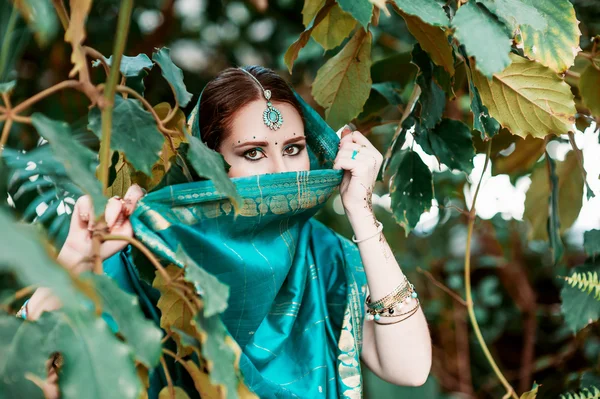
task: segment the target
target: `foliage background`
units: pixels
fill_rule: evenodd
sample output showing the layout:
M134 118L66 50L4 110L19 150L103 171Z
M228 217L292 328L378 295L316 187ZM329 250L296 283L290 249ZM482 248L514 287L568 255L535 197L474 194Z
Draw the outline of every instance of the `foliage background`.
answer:
M583 230L600 228L599 199L590 197L590 191L600 195L594 150L598 151L597 111L600 98L600 79L581 87L591 89L592 106L582 103L579 82L591 60L578 55L565 78L575 96L578 115L575 142L583 149L588 185L564 183L579 173L567 134L554 138L548 145L548 155L557 162L575 166L562 173L558 169L560 217L574 227L561 229L565 254L557 257L558 245L546 232L546 218L536 219L551 190L545 180L544 140L523 140L503 129L494 137L491 158L493 179L487 171L478 203L478 214L472 239L472 279L474 310L484 338L499 366L518 393L531 389L535 381L539 386L537 398L553 398L562 393L600 385L600 331L595 321L600 315L600 302L577 289L568 287L557 276L571 275L573 267L588 263L581 270L597 271L597 259L587 257L598 252L597 236L586 235L587 254L584 250ZM486 148L478 131L470 132L475 148L474 166L453 172L422 150L421 140L408 134L403 147L415 150L433 173L435 206L425 213L408 237L392 213L396 207L384 183L378 183L378 195L374 200L377 216L386 225L386 236L402 268L419 289L433 338L434 356L432 375L424 386L415 388L397 387L382 381L363 367L367 398L394 397L420 398L501 397L505 393L472 331L465 306L438 286L443 285L465 298L464 262L468 231L468 217L454 208L470 209L474 190L482 170ZM300 52L290 76L283 55L304 29L303 2L290 0L255 1L143 0L135 2L125 55L152 54L155 48L170 47L173 60L183 71L186 88L194 97L183 110L188 116L206 82L223 69L231 65L260 64L276 69L317 109L326 112L314 99L312 86L321 67L344 47L349 38L326 51L312 37ZM408 103L417 67L409 62L416 42L402 17L392 11L390 16L381 14L378 25L370 27L373 35L371 54L372 63L395 56L395 61L384 69L396 83L392 94L383 95L384 88L370 90L367 105L355 122L384 154L390 146L397 124L381 124L399 118ZM15 103L65 79L71 69L71 46L63 40L59 21L48 21L47 42L43 44L19 17L8 58L0 61L0 82L19 81L12 95ZM99 141L86 128L89 102L78 92L61 92L36 104L35 110L53 119L67 121L81 142L97 150ZM86 44L109 56L112 51L120 1L95 1L88 19ZM457 61L453 80L445 80L442 73L435 78L447 98L443 116L473 126L467 69ZM572 0L582 34L578 43L582 50L594 54L593 37L600 34L600 4L592 0ZM156 67L144 78L146 100L152 105L172 101L171 89ZM15 213L29 222L45 212L36 190L12 197ZM29 151L37 146L39 137L32 125L15 124L7 141L8 148ZM337 196L316 217L347 236L352 235ZM6 299L20 287L11 272L0 275L0 290ZM476 51L491 44L495 37L475 31L465 33L476 42ZM76 190L53 210L68 217ZM8 25L11 4L1 0L0 27ZM92 68L92 81L99 81L105 73L99 68ZM538 5L564 4L569 2L545 0ZM443 3L450 12L456 12L456 5ZM574 302L579 306L564 309ZM467 44L469 37L459 38Z

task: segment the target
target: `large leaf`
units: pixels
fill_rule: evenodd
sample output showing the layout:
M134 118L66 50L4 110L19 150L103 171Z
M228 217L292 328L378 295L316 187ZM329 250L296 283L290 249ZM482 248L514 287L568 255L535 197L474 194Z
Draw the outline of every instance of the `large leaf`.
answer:
M547 22L545 29L536 29L528 25L522 25L521 30L525 55L531 59L538 61L558 72L563 72L574 64L575 55L580 51L579 40L581 34L573 5L569 0L520 0L524 3L536 8L545 18Z
M103 196L102 187L95 175L95 169L97 165L97 155L89 149L73 139L71 129L66 123L53 120L39 113L32 114L32 122L38 133L48 141L55 156L59 161L63 163L67 174L74 183L91 196L96 214L99 215L103 213L107 198Z
M594 229L595 230L586 231L584 234L584 247L585 251L589 256L593 256L599 254L600 254L600 230Z
M86 68L87 61L85 53L82 47L86 37L85 26L86 21L91 8L92 0L70 0L70 12L69 25L65 33L65 41L71 43L72 47L71 61L74 65L68 76L72 77L79 73Z
M530 136L527 136L525 139L519 138L516 142L514 150L507 156L499 156L493 159L492 164L492 175L505 174L522 174L528 172L532 168L542 155L544 153L545 147L544 140Z
M371 46L372 34L360 28L337 55L327 61L319 70L312 86L312 94L316 101L325 108L326 120L335 131L356 117L361 111L369 95L372 81L370 76L371 56Z
M106 193L108 197L117 196L123 198L131 185L133 184L132 179L134 172L134 168L124 157L123 153L115 152L117 156L117 160L114 166L115 176L111 184L107 189ZM146 189L148 187L142 186Z
M78 398L102 399L115 397L137 399L142 389L141 381L138 377L131 350L114 335L104 320L95 317L94 312L65 313L61 311L42 314L41 318L51 318L56 320L56 324L48 336L49 348L62 353L65 362L61 368L60 381L61 399L73 399Z
M154 322L145 317L140 307L138 297L123 291L109 276L86 273L93 283L97 293L102 301L102 306L103 312L109 314L116 324L118 328L118 332L124 337L126 342L132 349L136 359L145 365L146 367L151 368L157 365L162 351L161 339L163 334L161 330L157 328Z
M455 30L455 36L464 46L468 55L474 57L476 62L475 67L487 77L491 78L493 74L504 70L511 62L509 55L511 47L511 40L504 25L485 9L474 2L469 2L460 7L452 21L452 24Z
M561 310L567 325L572 332L576 333L591 323L597 321L600 316L600 301L590 294L568 284L565 281L561 293L561 297L562 301ZM600 273L600 265L585 264L577 267L573 269L573 273Z
M593 116L600 116L600 67L599 67L591 63L581 74L579 82L579 89L584 103Z
M51 0L21 0L12 2L19 10L21 14L31 29L38 44L43 47L50 43L57 33L59 28L57 15L52 5Z
M536 30L544 30L547 26L547 22L542 13L540 13L536 7L528 5L519 0L477 0L477 2L485 5L487 9L503 21L506 25L510 27L512 32L515 32L521 25L527 25Z
M153 53L152 60L160 66L163 76L168 82L174 92L179 105L184 108L192 98L192 94L188 92L184 83L182 70L174 64L170 56L170 49L166 48L162 48Z
M435 64L444 68L451 76L455 74L454 64L454 60L452 52L452 48L449 43L445 33L440 27L434 26L424 23L421 19L398 10L398 12L403 18L409 31L419 43L422 49L428 53L431 59Z
M112 129L110 145L111 149L125 153L128 161L137 169L148 175L152 174L151 168L158 159L165 140L163 134L159 131L154 117L147 111L143 109L139 101L134 99L125 99L120 96L115 96L115 102L112 121ZM89 128L101 139L102 131L102 124L101 111L97 108L93 108L89 113Z
M336 3L332 0L327 0L326 2L316 14L312 20L306 27L306 28L295 42L291 44L284 55L284 61L290 74L292 73L293 64L298 57L300 50L306 46L314 30L327 16Z
M430 131L423 131L420 137L429 143L424 147L421 140L419 143L424 149L428 147L433 155L441 162L445 164L450 168L460 170L469 174L473 168L473 158L475 155L471 132L467 125L459 121L450 119L444 119Z
M122 55L120 69L121 72L126 79L126 84L141 94L143 94L145 89L144 85L143 78L148 75L148 71L155 65L153 63L147 55L143 53L133 57ZM110 67L112 64L112 56L105 60ZM92 65L97 66L100 64L96 62Z
M350 14L366 29L371 19L373 11L373 4L368 0L337 0L338 3L342 10Z
M441 4L435 0L422 0L418 1L408 0L394 0L395 3L404 13L418 17L427 24L437 26L449 26L449 20Z
M0 93L8 93L12 92L16 85L16 80L13 80L11 81L3 83L0 83Z
M583 179L579 170L576 156L571 150L563 162L557 162L556 171L558 182L557 188L558 194L558 219L560 223L560 230L561 234L572 225L581 210L583 191ZM551 189L548 171L545 165L541 165L533 170L531 177L532 181L526 195L524 217L532 225L529 234L529 240L548 240L547 223L549 216L549 201Z
M187 158L190 163L199 176L212 180L217 190L231 199L237 216L243 203L242 199L235 186L228 176L224 168L225 160L221 154L209 148L199 139L190 135L188 137L189 149L187 152Z
M0 376L0 399L20 398L37 399L44 399L43 391L26 376L30 374L44 380L46 376L45 364L51 354L46 345L43 345L47 337L49 325L42 322L30 323L18 318L11 314L0 313Z
M405 235L408 236L409 232L417 225L421 214L429 209L432 201L433 195L432 175L429 169L423 162L418 154L409 150L397 151L393 158L398 157L397 161L392 160L390 164L390 168L394 167L390 185L390 192L393 214L394 219L405 229Z
M479 71L473 71L473 82L478 89L483 103L488 109L490 113L502 126L507 128L514 134L524 137L528 135L536 137L543 137L550 133L563 134L573 129L576 111L570 87L551 70L540 64L515 55L511 53L512 64L500 73L494 75L493 79L489 82Z
M356 25L356 21L353 16L342 10L336 2L329 12L315 28L312 32L312 37L326 50L334 48L341 44L344 39L349 35ZM307 27L317 14L320 9L325 5L326 0L309 0L304 3L304 7L302 11L304 25Z
M220 282L215 276L208 272L198 264L184 252L182 248L178 248L177 257L185 263L185 280L193 284L197 293L202 296L204 306L202 310L205 317L210 317L223 312L228 308L229 286Z

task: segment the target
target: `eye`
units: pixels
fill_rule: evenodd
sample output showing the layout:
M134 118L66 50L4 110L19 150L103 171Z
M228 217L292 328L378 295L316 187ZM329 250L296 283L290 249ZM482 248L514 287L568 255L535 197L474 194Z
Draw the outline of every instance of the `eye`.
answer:
M254 158L253 157L258 153L262 153L262 150L261 150L257 148L254 148L247 151L243 154L246 159L250 161L257 161L264 157ZM248 156L249 154L250 156L250 157Z
M284 149L284 153L291 156L298 155L304 148L304 146L296 145L290 145ZM287 151L290 149L297 149L297 151L296 152L292 151Z

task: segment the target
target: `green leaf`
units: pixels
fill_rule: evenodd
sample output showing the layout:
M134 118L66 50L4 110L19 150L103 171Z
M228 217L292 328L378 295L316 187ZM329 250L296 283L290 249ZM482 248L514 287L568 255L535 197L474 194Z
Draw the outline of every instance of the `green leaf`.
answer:
M387 100L388 104L396 106L402 104L403 102L401 95L402 93L402 88L400 84L396 82L384 82L382 83L376 83L372 85L372 89L376 91Z
M325 115L328 123L335 131L349 122L360 113L369 95L372 81L370 76L371 58L371 46L372 34L360 28L340 52L326 62L319 70L312 86L312 93L317 103L326 108Z
M488 108L484 105L483 105L479 91L473 82L473 77L470 65L467 61L465 68L466 75L469 85L469 93L471 101L470 107L473 117L473 129L480 132L481 141L494 136L500 131L500 124L493 118L489 114Z
M170 56L170 49L165 47L164 47L153 53L152 60L160 66L163 77L167 80L173 91L180 107L185 107L192 98L192 94L188 92L184 83L182 70L174 64Z
M373 11L373 4L368 0L337 0L338 3L342 10L343 10L350 14L366 29L371 19Z
M572 93L568 84L558 77L556 73L540 64L515 55L511 54L512 64L500 73L494 75L493 79L489 81L477 71L473 71L473 82L478 89L482 102L488 109L490 113L502 126L509 129L512 133L522 137L529 135L542 138L549 134L564 134L573 129L576 112Z
M102 187L95 175L95 171L97 164L97 155L89 149L73 139L71 129L67 123L53 120L39 113L32 114L32 122L38 133L48 141L55 156L64 165L66 173L73 182L91 196L93 203L96 215L102 214L107 201L102 192Z
M64 363L61 369L60 377L61 399L72 399L79 398L102 399L116 397L126 399L137 399L142 387L140 379L138 378L131 349L117 338L108 327L105 321L96 317L93 312L66 313L61 311L55 311L43 313L40 320L46 319L55 320L55 326L48 335L48 341L51 349L59 352L63 355Z
M527 25L521 26L521 35L523 39L524 52L527 57L539 62L557 72L563 72L573 65L576 54L580 51L579 42L581 34L573 5L569 0L521 0L522 2L535 8L545 17L547 24L546 29L536 29Z
M31 374L43 380L46 378L46 371L45 364L52 353L44 344L51 326L43 321L34 323L25 321L10 314L0 313L0 376L0 399L18 398L39 399L45 398L42 391L33 381L27 379L27 374Z
M44 47L52 41L58 32L59 26L56 12L50 0L21 0L13 2L13 3L18 9L30 28L34 33L35 38L40 47Z
M131 57L123 55L121 60L120 71L126 78L126 85L143 95L145 88L143 79L148 75L148 71L155 65L153 63L147 55L142 53L134 57ZM112 56L105 60L110 67L112 64ZM98 66L100 62L94 62L92 66Z
M583 193L583 179L579 170L576 156L571 150L563 162L557 162L556 173L558 180L558 219L560 223L560 234L570 227L577 217L581 209ZM525 207L523 218L529 221L531 228L529 235L529 240L548 240L547 226L549 215L549 200L551 193L548 171L543 163L534 169L531 176L531 184L526 194Z
M4 82L6 83L0 83L0 93L8 93L12 92L12 91L16 85L16 80L12 80L14 81Z
M178 386L173 386L174 397L171 393L169 386L166 386L161 389L158 396L158 399L189 399L189 396L185 390Z
M338 4L335 4L321 22L316 26L312 32L312 37L326 50L332 49L340 45L345 38L349 35L356 25L356 21L353 16L347 13L340 8ZM309 0L304 3L304 7L302 11L304 25L308 26L318 12L325 4L327 0Z
M445 164L452 169L457 169L469 174L473 168L473 158L475 155L471 132L467 125L459 121L450 119L443 119L432 131L428 132L427 137L433 153L439 161Z
M416 81L421 89L421 94L418 101L421 105L421 120L424 127L428 129L432 128L441 120L446 102L446 98L445 93L441 87L435 82L433 77L434 67L428 56L421 48L417 43L414 47L412 54L412 62L419 67L420 71Z
M455 32L455 36L464 46L468 55L474 57L476 62L476 68L483 73L486 77L491 78L493 74L504 70L511 62L509 55L511 48L511 40L507 33L505 26L500 23L494 16L474 2L468 2L459 8L452 22Z
M243 201L235 186L228 176L224 168L225 160L221 154L209 148L199 139L191 135L188 136L189 148L187 152L187 158L198 175L212 180L217 190L224 195L230 198L237 214L243 203ZM181 143L182 148L185 143Z
M584 103L592 115L596 116L600 116L600 94L598 90L600 86L600 69L592 63L581 74L579 82L579 89Z
M522 25L528 25L537 30L544 30L547 26L547 22L542 13L540 13L536 7L525 4L520 0L478 0L476 1L482 4L492 13L500 19L514 32Z
M584 234L584 247L585 251L588 255L593 256L600 253L600 230L594 229L595 230L586 231Z
M398 10L397 12L402 16L405 21L407 28L412 35L419 43L421 48L428 53L431 59L435 64L444 68L452 77L455 73L454 64L454 59L451 47L444 31L439 27L430 25L423 22L420 18L410 15ZM396 5L392 3L393 7Z
M441 4L434 0L423 0L419 1L407 0L394 0L395 3L404 13L418 17L427 24L437 26L449 26L449 19L441 5Z
M532 390L525 392L520 396L520 399L536 399L538 391L539 385L534 381L533 385Z
M185 279L189 282L193 284L198 294L202 296L204 304L203 312L205 317L210 317L223 312L228 308L229 286L220 282L214 275L208 272L187 255L180 246L177 251L177 257L182 260L186 266L185 271Z
M408 236L409 232L416 226L420 218L421 214L429 209L432 201L433 195L432 175L429 169L423 162L418 154L409 150L397 151L393 158L398 157L397 161L392 160L390 164L390 169L392 164L397 165L391 172L390 193L392 203L393 217L405 230L405 235Z
M105 275L98 275L86 272L87 276L82 275L83 278L91 279L98 295L102 301L102 308L104 312L110 315L118 327L118 332L123 335L127 344L131 347L135 355L135 358L149 368L155 367L158 363L162 350L161 340L163 334L161 330L157 328L154 322L145 317L140 307L138 297L130 294L124 291L109 277Z
M600 302L594 296L582 291L575 287L571 286L565 282L561 290L561 310L567 325L572 332L576 333L591 323L597 321L600 316ZM572 273L600 273L600 266L588 264L575 267Z
M151 113L143 109L138 100L132 99L125 99L117 95L115 99L112 122L111 149L125 153L129 162L137 169L149 176L152 174L152 167L158 159L165 140L163 134L159 131L154 118ZM93 108L89 113L89 121L88 128L100 138L102 137L102 123L101 112L99 108Z
M284 55L284 61L290 74L292 73L293 64L298 57L300 50L305 47L309 40L314 29L324 20L336 3L332 0L327 0L325 4L314 17L310 23L295 42L291 44Z

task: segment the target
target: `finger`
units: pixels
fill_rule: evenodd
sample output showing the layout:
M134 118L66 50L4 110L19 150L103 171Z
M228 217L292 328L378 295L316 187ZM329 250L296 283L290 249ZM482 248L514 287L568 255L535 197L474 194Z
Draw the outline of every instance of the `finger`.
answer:
M111 229L117 221L122 212L122 209L124 205L121 199L115 196L109 199L108 203L105 209L105 220L108 228Z
M125 203L126 215L128 216L132 214L137 204L137 201L145 195L145 190L137 184L132 184L127 191L124 198Z
M350 171L354 175L356 171L363 167L362 166L361 163L357 162L356 161L349 158L342 158L338 159L334 162L333 169L341 169Z
M71 227L74 227L78 229L87 229L89 225L90 221L94 221L94 212L90 195L84 195L78 198L73 209L73 215L71 221Z

